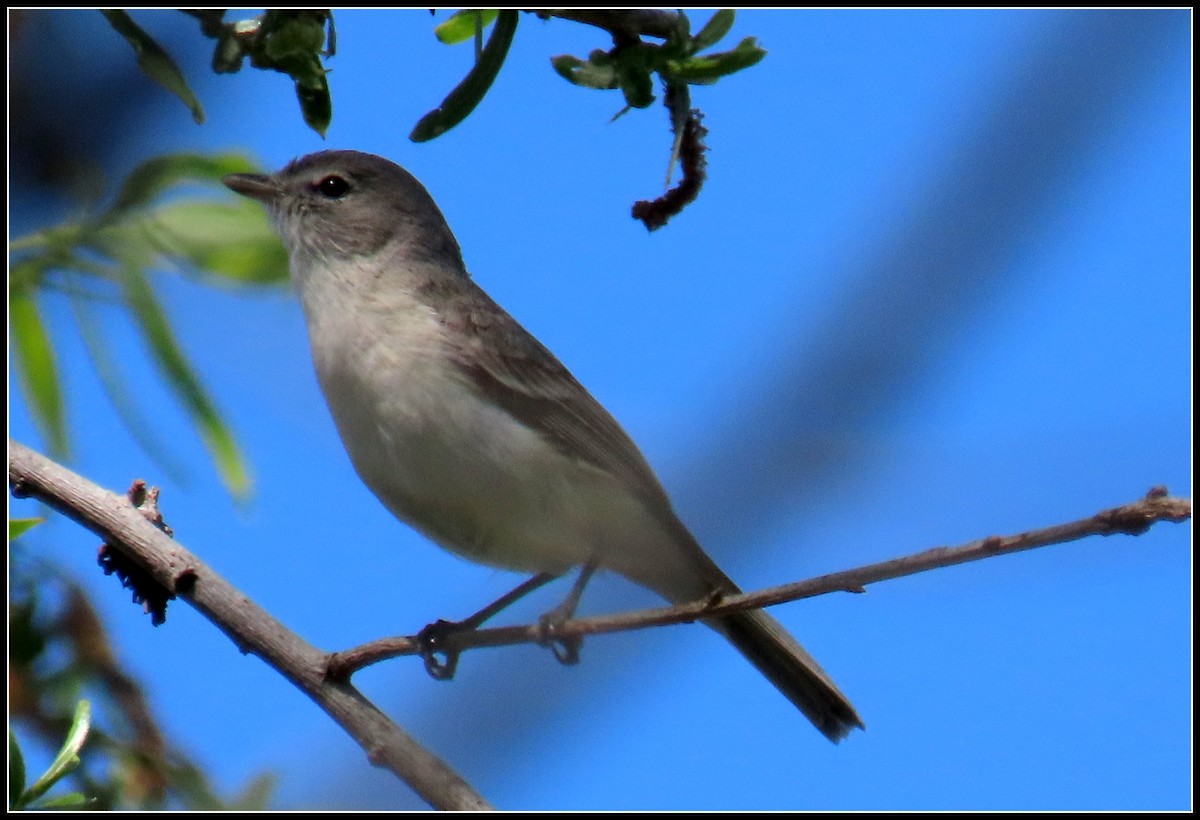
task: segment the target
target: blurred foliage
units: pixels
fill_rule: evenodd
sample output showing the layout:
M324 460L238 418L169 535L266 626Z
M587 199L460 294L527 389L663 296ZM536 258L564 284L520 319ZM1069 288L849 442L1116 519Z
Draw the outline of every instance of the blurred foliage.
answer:
M254 777L234 798L220 798L197 765L169 742L153 716L140 684L121 668L107 632L82 590L55 568L31 555L22 542L10 543L9 662L9 808L42 808L240 810L265 810L274 787L271 776ZM34 784L26 787L25 754L11 727L16 726L26 744L60 749L52 764ZM69 783L73 791L43 797L58 782Z
M8 538L10 542L14 540L24 533L44 520L40 518L29 518L25 519L9 519Z
M26 788L26 771L23 753L14 733L9 729L9 811L34 809L47 810L67 810L85 808L92 802L87 796L78 792L70 792L43 799L47 791L77 769L81 762L79 754L87 737L91 722L91 707L88 700L80 700L77 704L63 744L47 769L34 783Z
M134 169L109 205L10 242L9 308L12 352L20 386L53 454L61 457L70 453L67 410L54 346L38 305L48 289L67 293L93 366L128 429L159 461L170 464L160 446L147 437L148 426L139 418L110 349L99 336L99 324L91 320L89 310L97 300L120 303L140 330L163 379L185 409L210 453L226 486L239 497L249 494L250 481L244 458L229 428L180 346L154 287L151 271L167 267L194 273L221 284L277 284L287 280L287 256L261 208L247 200L217 201L168 197L182 185L201 184L220 189L223 175L254 170L251 162L238 155L175 154L154 158Z
M115 9L100 10L115 31L122 35L134 50L140 69L152 79L182 100L190 108L195 123L202 124L205 120L203 109L172 58L159 44L134 22L126 12Z

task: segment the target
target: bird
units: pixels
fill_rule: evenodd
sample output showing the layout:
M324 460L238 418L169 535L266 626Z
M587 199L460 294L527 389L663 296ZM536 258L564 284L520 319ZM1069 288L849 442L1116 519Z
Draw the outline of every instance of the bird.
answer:
M456 238L431 195L411 173L384 157L356 151L326 150L295 159L275 174L231 174L223 180L233 191L261 202L288 252L290 276L303 306L317 378L343 443L360 478L388 510L441 547L477 563L551 578L580 567L612 571L676 604L739 594L739 588L709 557L678 516L647 460L619 424L558 359L471 278ZM702 622L723 636L829 739L836 742L864 724L852 704L815 660L774 617L759 609L705 618Z

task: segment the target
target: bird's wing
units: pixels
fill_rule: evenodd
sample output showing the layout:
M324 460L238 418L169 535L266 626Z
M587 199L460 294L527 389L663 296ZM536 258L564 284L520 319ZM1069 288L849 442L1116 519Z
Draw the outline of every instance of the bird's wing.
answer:
M641 452L615 420L555 357L555 356L470 280L468 287L443 303L439 318L459 332L452 334L455 358L479 390L521 422L537 432L563 454L606 471L642 498L655 513L675 519L668 498Z

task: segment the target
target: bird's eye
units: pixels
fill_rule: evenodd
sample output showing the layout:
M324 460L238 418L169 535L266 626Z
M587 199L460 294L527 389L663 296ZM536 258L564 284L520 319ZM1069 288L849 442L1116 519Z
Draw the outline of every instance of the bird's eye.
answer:
M341 176L334 174L323 177L316 185L315 189L324 196L331 199L336 199L345 195L350 190L350 184Z

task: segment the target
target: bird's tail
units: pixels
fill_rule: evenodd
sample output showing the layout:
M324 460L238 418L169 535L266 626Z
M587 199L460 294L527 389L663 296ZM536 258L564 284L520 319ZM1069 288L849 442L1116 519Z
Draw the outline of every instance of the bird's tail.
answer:
M830 740L836 743L854 728L865 728L855 709L811 655L796 641L776 619L762 610L750 610L706 621L708 625L725 636L738 650Z
M704 623L724 636L831 741L838 742L854 728L866 728L855 709L817 662L788 632L777 620L762 610L749 610L702 620ZM634 567L614 567L633 580L657 591L668 600L677 603L712 600L741 593L738 587L706 554L683 524L667 509L659 516L680 556L679 560L662 560L650 565L641 563ZM656 554L670 556L670 551L662 549Z

